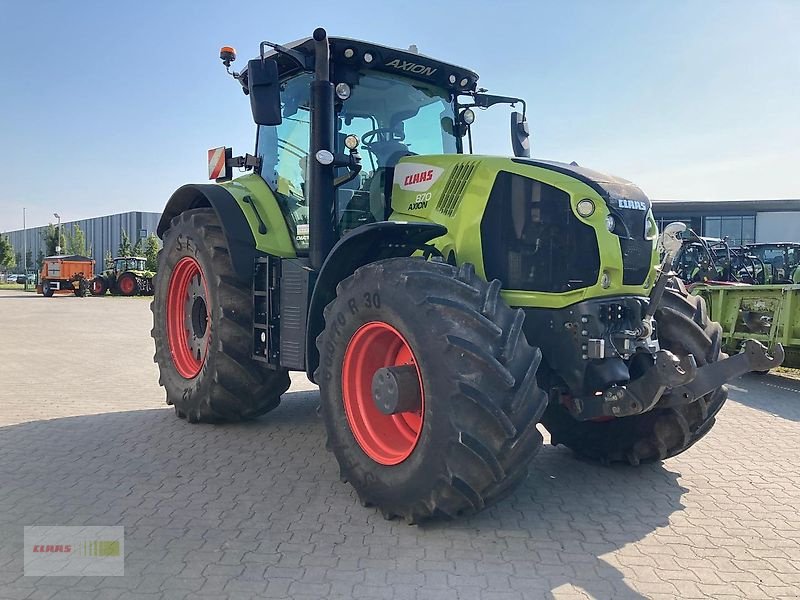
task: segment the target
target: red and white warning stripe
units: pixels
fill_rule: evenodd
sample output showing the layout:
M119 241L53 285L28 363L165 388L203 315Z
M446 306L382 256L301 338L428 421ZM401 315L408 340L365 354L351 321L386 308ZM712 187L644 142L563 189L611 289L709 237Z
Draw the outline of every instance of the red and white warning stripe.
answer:
M224 176L225 172L226 154L226 148L224 146L208 150L208 167L209 179L217 179Z

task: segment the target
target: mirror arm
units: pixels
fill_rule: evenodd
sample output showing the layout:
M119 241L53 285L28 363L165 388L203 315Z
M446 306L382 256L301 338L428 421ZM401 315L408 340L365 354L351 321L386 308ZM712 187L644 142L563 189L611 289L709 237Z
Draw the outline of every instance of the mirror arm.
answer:
M526 103L523 99L514 97L475 93L470 96L473 98L473 104L461 105L463 107L471 107L488 108L499 103L512 104L521 103L523 107L523 117L526 113Z
M284 46L267 41L262 41L260 45L260 56L263 61L266 57L265 47L271 48L276 52L292 59L304 70L311 70L310 57L298 51L288 48Z

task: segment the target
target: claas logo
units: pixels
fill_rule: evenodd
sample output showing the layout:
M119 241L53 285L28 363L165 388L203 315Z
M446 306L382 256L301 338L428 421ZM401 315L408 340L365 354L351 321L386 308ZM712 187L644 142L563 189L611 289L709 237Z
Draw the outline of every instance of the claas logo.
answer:
M32 550L34 553L57 554L76 554L81 556L96 557L116 557L120 556L120 541L101 541L88 541L75 544L38 544L34 545Z
M639 210L642 211L646 211L648 207L644 202L640 201L636 201L624 199L619 199L617 202L619 208Z
M433 169L424 171L411 174L405 177L403 185L406 186L429 181L433 180Z

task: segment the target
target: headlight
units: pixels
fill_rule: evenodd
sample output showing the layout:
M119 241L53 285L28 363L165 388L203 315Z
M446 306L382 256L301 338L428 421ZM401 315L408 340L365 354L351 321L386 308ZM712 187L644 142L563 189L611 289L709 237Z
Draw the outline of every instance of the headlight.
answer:
M610 214L606 216L605 221L608 231L613 232L616 226L616 220L613 215Z
M589 199L581 199L577 204L576 208L578 214L582 217L587 218L593 214L595 210L595 205L593 201Z
M464 124L469 125L474 124L475 117L475 113L470 109L468 108L461 112L461 119Z

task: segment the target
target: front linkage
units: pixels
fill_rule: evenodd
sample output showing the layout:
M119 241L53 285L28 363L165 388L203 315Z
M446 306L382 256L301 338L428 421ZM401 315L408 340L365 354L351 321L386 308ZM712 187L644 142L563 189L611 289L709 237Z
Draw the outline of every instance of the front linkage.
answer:
M657 407L662 408L688 405L735 378L752 371L766 371L781 364L784 358L784 348L778 343L771 354L765 346L754 340L747 340L739 353L699 367L691 354L680 358L666 348L655 351L652 362L641 375L626 385L612 385L599 395L570 398L564 405L577 420L589 420L608 417L625 417L647 412ZM673 263L682 244L680 235L687 227L682 223L673 223L666 227L662 236L664 259L658 270L659 274L648 300L637 336L640 340L648 340L653 332L653 318L658 309L668 284L674 280Z
M765 371L780 365L784 358L783 347L778 343L771 356L766 347L754 340L747 340L739 354L699 367L691 355L682 360L666 349L656 352L654 364L640 377L625 386L614 385L602 394L602 402L597 402L594 397L581 403L578 398L571 406L574 417L585 420L601 417L624 417L646 412L656 407L664 408L690 404L735 378L752 371Z

